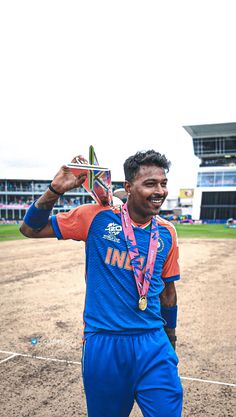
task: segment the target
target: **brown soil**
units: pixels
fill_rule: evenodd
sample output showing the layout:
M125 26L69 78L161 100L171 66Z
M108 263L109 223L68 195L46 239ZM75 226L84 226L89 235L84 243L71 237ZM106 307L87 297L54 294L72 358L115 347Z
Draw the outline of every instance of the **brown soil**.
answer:
M84 244L72 241L59 242L53 239L44 240L26 240L0 243L0 312L1 316L0 329L0 417L57 417L86 416L86 408L82 385L80 360L81 354L82 315L85 289L84 278ZM180 245L182 280L177 283L179 311L177 352L180 360L179 369L185 393L183 417L201 416L234 417L233 407L235 403L236 386L231 386L183 379L186 377L235 384L235 333L236 299L235 292L236 240L181 240ZM130 416L142 416L136 405ZM17 356L5 361L12 353L24 354L29 356ZM31 343L31 338L38 338L35 346ZM46 358L54 358L58 361L50 361Z

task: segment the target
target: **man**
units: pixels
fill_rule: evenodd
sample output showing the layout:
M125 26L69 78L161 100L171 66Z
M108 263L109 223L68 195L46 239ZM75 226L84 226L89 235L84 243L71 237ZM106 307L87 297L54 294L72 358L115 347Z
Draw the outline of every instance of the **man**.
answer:
M67 213L57 214L48 220L51 210L59 195L81 185L86 176L75 177L66 166L62 167L54 178L47 191L28 209L20 232L29 237L56 237L60 239L70 239L86 241L86 291L84 317L85 326L82 365L88 412L88 417L129 417L135 398L144 417L180 417L182 406L182 388L177 370L178 359L174 350L176 337L175 332L177 313L177 299L174 281L179 279L178 252L176 233L173 225L159 217L158 213L168 193L166 173L170 165L165 156L152 150L145 152L139 152L127 159L124 164L125 178L125 190L128 196L127 203L120 207L103 207L96 204L83 205Z

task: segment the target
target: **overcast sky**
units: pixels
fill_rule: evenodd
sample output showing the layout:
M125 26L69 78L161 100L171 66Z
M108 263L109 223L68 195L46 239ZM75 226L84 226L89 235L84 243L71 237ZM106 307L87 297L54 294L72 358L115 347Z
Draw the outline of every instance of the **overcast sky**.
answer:
M56 0L26 1L1 1L0 9L0 178L32 178L51 179L61 165L68 162L78 153L88 157L88 146L93 144L101 164L111 168L113 180L123 180L123 161L138 150L153 148L165 154L173 163L168 177L170 194L177 194L179 188L195 186L199 161L193 154L192 140L182 126L236 121L236 71L235 48L236 31L234 1L201 0L131 1L127 0L65 1Z

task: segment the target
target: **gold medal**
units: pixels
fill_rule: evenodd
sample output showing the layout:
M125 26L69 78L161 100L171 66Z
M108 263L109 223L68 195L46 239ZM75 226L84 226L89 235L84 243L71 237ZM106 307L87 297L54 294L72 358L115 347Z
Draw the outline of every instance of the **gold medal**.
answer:
M139 309L142 311L146 310L147 306L147 297L145 296L141 296L139 300Z

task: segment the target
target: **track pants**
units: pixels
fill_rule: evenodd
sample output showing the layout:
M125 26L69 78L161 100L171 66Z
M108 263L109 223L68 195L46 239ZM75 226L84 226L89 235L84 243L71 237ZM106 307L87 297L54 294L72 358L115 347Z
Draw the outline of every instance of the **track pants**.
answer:
M177 369L178 359L176 354L169 341L163 328L153 331L129 335L123 334L109 334L104 332L88 337L84 344L82 362L84 385L87 403L88 417L128 417L136 400L142 412L144 417L181 417L183 391Z

